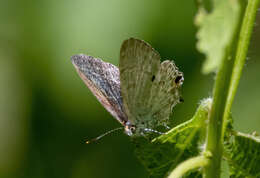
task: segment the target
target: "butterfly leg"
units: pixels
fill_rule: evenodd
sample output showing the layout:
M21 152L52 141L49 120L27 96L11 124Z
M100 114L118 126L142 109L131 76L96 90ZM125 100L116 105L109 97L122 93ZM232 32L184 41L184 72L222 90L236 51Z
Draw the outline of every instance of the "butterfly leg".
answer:
M155 133L161 135L165 134L166 133L159 132L159 131L148 128L144 128L144 132L151 133Z
M167 130L171 129L167 124L163 124L163 128L164 126Z

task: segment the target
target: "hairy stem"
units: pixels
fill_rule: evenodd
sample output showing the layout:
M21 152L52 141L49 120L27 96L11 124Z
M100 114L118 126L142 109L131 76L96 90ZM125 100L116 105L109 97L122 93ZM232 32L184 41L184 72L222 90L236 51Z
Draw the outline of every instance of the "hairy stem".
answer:
M207 151L211 152L213 156L212 157L208 166L205 170L204 174L206 178L219 178L220 176L220 166L222 154L222 134L223 116L225 108L226 101L228 94L229 85L230 81L232 68L233 64L233 60L229 60L228 61L226 56L225 58L226 60L222 60L220 68L217 75L214 90L213 98L213 102L210 114L209 115L209 122L206 143L206 151Z

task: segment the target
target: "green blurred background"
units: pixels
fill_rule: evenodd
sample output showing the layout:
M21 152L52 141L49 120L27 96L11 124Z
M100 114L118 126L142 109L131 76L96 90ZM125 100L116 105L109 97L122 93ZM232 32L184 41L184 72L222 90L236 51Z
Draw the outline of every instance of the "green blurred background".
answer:
M88 145L84 144L85 140L96 136L120 125L98 102L80 79L70 61L70 56L80 53L84 53L101 58L116 65L118 64L119 51L122 41L130 37L136 37L147 41L160 52L163 59L173 59L185 76L183 91L184 103L177 106L174 110L174 122L179 123L192 117L200 100L211 95L214 74L206 75L201 74L201 66L204 57L196 51L196 30L193 24L193 19L196 12L195 4L191 1L169 1L133 0L129 1L115 0L92 0L60 1L46 0L42 1L30 0L25 1L17 0L0 0L0 7L0 168L0 178L118 178L147 177L147 173L134 155L130 139L125 134L115 133L96 143ZM246 132L260 131L260 72L259 49L260 29L256 24L243 75L232 111L234 116L236 129ZM258 23L260 18L258 14Z

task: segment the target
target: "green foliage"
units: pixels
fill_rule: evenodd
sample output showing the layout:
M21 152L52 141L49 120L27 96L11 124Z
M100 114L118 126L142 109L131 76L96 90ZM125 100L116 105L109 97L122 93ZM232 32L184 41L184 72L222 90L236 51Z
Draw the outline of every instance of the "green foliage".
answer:
M206 73L217 70L217 74L213 94L213 102L211 111L209 114L209 123L207 132L206 147L206 151L212 153L212 158L206 168L204 174L206 178L220 177L220 168L222 155L223 137L225 135L226 123L230 114L230 111L239 81L246 56L252 29L252 24L254 23L256 8L258 4L258 0L252 0L247 5L246 12L244 13L245 1L234 0L222 1L220 0L213 3L214 8L211 14L204 16L205 12L202 7L198 16L197 17L197 23L199 26L198 39L199 37L198 48L199 50L206 55L207 60L204 65L203 71ZM237 150L244 152L242 147ZM241 20L243 17L243 24Z
M224 158L228 161L230 172L230 176L233 178L238 178L247 177L251 178L256 177L260 177L260 138L255 136L255 135L244 134L239 132L233 131L228 131L226 139L224 143Z
M211 12L207 12L203 7L199 7L199 12L196 18L196 23L199 28L197 35L198 39L197 47L200 52L206 55L206 60L203 66L203 73L209 73L216 70L217 74L213 92L213 101L210 99L203 101L192 119L174 128L167 133L152 140L152 142L143 138L135 140L136 148L136 154L148 170L151 176L158 178L168 176L171 170L174 176L177 171L182 176L191 177L220 178L220 169L221 161L224 157L229 165L231 177L260 177L260 143L260 139L253 136L244 134L234 131L232 124L233 120L231 117L230 111L241 75L245 60L250 38L259 0L250 0L246 5L246 1L240 0L216 0L212 2L212 8ZM206 145L205 149L202 145ZM222 153L224 149L224 156Z
M170 130L169 132L154 139L150 143L150 141L144 138L139 138L133 140L136 146L136 154L140 160L146 168L152 177L160 178L165 176L170 171L176 167L179 163L187 159L200 153L203 142L202 142L205 135L206 122L205 122L208 117L208 113L211 103L211 99L206 99L201 103L192 119ZM190 173L189 175L190 177L199 176L201 173Z
M198 50L206 55L206 61L205 61L202 69L204 73L209 73L217 70L223 58L226 58L227 47L231 46L232 40L234 36L237 29L240 18L241 11L240 0L219 0L217 1L213 1L213 5L214 9L211 13L207 13L203 7L200 7L199 12L196 19L196 24L199 28L197 35L198 41L197 46Z

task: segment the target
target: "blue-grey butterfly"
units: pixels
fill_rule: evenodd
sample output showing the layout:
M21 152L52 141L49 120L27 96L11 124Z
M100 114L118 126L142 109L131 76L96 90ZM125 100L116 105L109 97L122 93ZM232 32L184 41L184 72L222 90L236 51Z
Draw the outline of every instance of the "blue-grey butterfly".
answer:
M160 54L147 43L141 40L131 38L124 41L121 47L120 54L119 69L115 66L109 63L103 62L102 60L89 56L83 54L77 55L71 57L72 62L76 69L79 75L88 87L100 102L124 127L126 134L130 136L139 136L143 135L147 132L153 131L154 128L160 125L166 125L170 115L174 106L181 101L180 92L180 88L184 80L182 71L181 73L173 62L168 60L160 62Z

